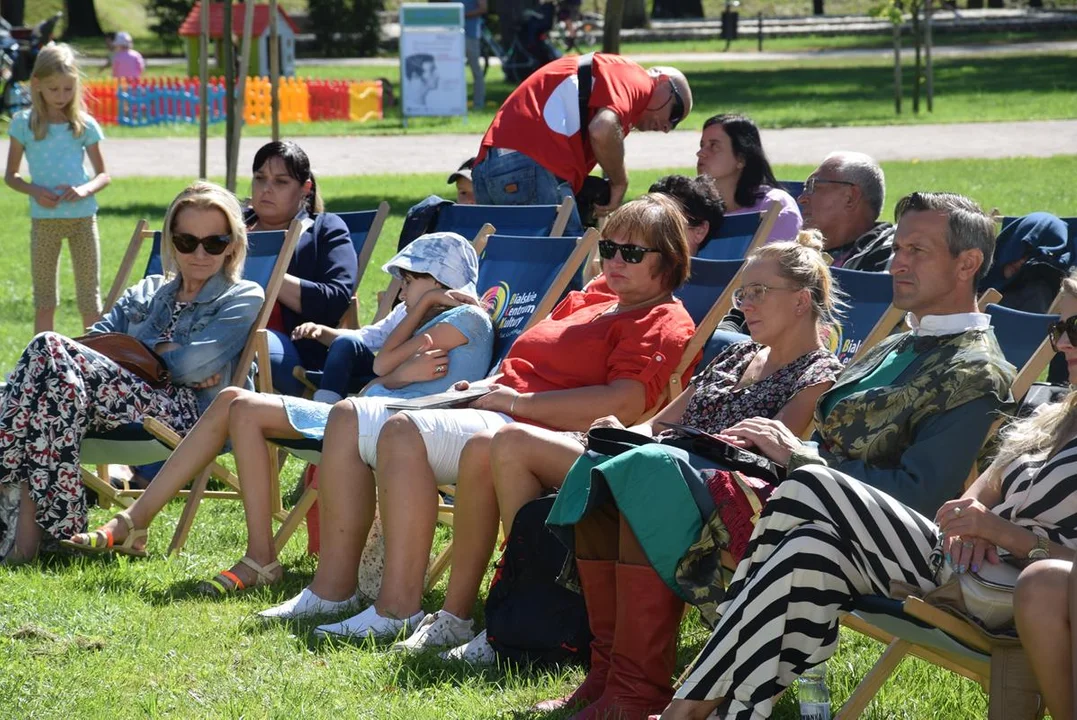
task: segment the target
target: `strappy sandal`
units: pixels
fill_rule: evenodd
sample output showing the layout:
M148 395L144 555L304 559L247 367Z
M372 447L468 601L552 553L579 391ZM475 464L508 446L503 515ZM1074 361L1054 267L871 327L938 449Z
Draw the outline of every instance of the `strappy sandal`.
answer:
M243 556L239 562L253 570L256 574L256 580L252 583L244 583L232 570L224 570L212 579L201 583L198 587L198 591L203 594L219 597L259 587L271 585L277 582L280 578L274 578L272 573L281 567L278 561L274 561L264 566L259 564L248 556Z
M111 553L120 554L136 557L148 557L145 548L135 548L134 543L138 540L146 539L148 535L147 528L136 528L127 510L116 513L115 518L121 519L127 527L127 536L120 545L116 545L112 531L107 528L101 528L89 533L80 533L73 536L69 539L60 541L61 546L79 552L89 554L107 554ZM75 542L75 538L84 538L87 542Z

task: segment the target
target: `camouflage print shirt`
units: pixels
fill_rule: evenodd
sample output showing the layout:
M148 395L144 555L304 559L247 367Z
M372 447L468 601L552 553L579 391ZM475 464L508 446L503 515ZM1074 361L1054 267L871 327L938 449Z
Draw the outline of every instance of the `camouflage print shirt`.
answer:
M932 516L941 504L959 494L966 475L976 459L991 423L1011 399L1009 391L1015 369L1006 361L989 326L951 335L921 336L905 333L891 336L867 352L863 358L849 367L816 406L816 448L808 445L791 459L789 469L820 462L881 490L923 514ZM907 349L911 343L916 356L892 384L853 391L838 401L824 419L820 412L828 395L866 379L889 355Z

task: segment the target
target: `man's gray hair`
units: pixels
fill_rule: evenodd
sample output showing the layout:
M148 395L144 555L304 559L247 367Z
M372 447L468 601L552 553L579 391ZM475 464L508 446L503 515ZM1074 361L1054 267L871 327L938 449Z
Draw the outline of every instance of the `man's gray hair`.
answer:
M885 200L885 177L882 169L872 157L864 153L848 151L833 152L825 158L824 164L830 164L842 179L853 183L860 188L865 201L871 210L873 218L877 219L881 213Z
M947 244L951 255L955 257L965 250L976 249L982 251L983 261L974 280L976 285L985 277L992 263L996 236L996 225L994 219L989 215L974 201L964 196L954 193L914 192L898 201L895 211L895 218L898 222L906 212L934 211L945 213L948 218Z

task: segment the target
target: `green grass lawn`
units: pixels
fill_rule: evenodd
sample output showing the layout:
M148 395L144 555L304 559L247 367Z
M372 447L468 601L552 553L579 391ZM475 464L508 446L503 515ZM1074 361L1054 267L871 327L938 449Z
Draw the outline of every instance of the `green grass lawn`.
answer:
M0 569L0 716L17 718L178 717L351 717L424 719L528 717L523 711L537 700L567 692L582 679L582 670L536 672L501 668L475 672L463 666L443 666L429 658L402 658L367 646L321 645L310 642L311 624L263 626L251 620L252 613L298 591L311 577L315 563L304 555L305 534L301 529L282 555L287 574L283 585L218 602L193 595L194 584L236 561L244 544L244 528L238 503L205 502L183 556L169 561L162 556L181 507L174 502L152 528L149 561L53 558L17 570ZM1077 215L1077 190L1068 180L1077 175L1077 155L1055 158L883 164L888 177L887 215L900 196L915 189L950 190L968 194L984 205L1013 215L1039 209ZM863 717L966 720L985 717L986 705L978 686L917 661L908 661ZM331 210L367 209L386 198L394 209L360 290L364 318L371 316L374 295L387 281L377 268L392 254L405 209L426 194L445 190L443 174L325 179L321 184ZM0 250L9 259L0 266L0 369L10 369L30 336L32 323L27 243L29 222L25 198L5 192L0 195L0 213L7 219ZM106 288L137 218L148 217L156 227L181 180L119 179L101 195L102 268ZM838 654L830 665L830 688L836 704L844 700L881 651L880 645L845 631ZM70 269L63 267L59 330L72 335L79 331ZM693 617L683 629L680 658L683 667L708 636ZM774 717L783 720L799 717L793 692L783 698ZM642 192L661 171L633 172L631 193ZM428 610L441 606L444 581L423 600ZM777 167L780 177L804 178L810 167ZM296 479L298 467L293 460L284 473L286 487ZM103 522L107 513L94 509L90 522ZM436 543L443 544L449 536L443 528Z
M911 114L912 66L905 69L905 112L896 116L893 109L892 66L887 60L805 60L794 63L681 63L692 85L696 106L682 127L698 130L705 119L719 112L739 111L749 114L763 128L795 127L1061 119L1077 117L1077 53L999 57L942 59L936 62L936 111ZM407 133L484 133L498 107L512 89L495 67L488 73L487 107L464 118L411 118ZM387 110L385 119L368 122L326 121L282 125L284 136L379 134L403 133L398 106ZM299 69L300 76L327 79L369 79L384 77L399 89L399 67L362 65L358 66L306 66ZM198 136L197 124L176 124L138 128L111 126L105 132L112 137ZM244 132L250 136L269 136L270 126L247 126ZM168 76L183 72L177 68L153 68L153 72ZM212 135L223 135L224 123L211 126Z

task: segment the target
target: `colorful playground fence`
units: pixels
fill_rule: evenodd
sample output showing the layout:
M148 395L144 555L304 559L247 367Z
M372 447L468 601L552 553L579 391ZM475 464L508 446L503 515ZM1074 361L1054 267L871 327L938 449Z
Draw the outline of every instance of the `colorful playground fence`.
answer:
M197 123L200 115L200 84L197 79L177 78L155 78L131 82L115 79L86 82L84 95L88 110L102 125L142 126L166 123ZM281 123L321 120L365 121L383 118L382 87L380 81L331 81L290 78L282 78L279 85ZM245 86L244 119L247 124L271 124L271 86L268 78L249 78ZM226 117L226 94L223 79L210 80L208 90L209 123L223 122Z

